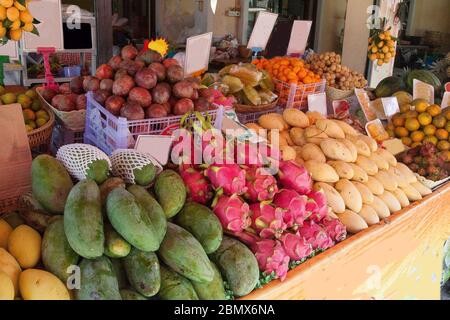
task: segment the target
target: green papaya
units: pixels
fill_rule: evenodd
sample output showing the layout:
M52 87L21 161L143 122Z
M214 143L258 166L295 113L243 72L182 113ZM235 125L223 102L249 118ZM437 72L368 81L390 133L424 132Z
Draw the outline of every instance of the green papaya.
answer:
M258 263L254 254L243 244L237 240L225 236L219 249L210 256L213 262L217 265L225 279L227 281L235 295L240 297L245 296L252 292L257 285L260 275Z
M98 160L94 161L88 165L88 169L86 171L86 177L95 181L99 185L103 183L109 178L110 172L110 167L108 161L104 160Z
M226 294L224 286L224 282L220 273L219 269L211 261L211 265L214 271L214 278L212 282L206 283L200 283L192 281L192 284L200 300L226 300Z
M148 186L153 182L155 178L157 173L157 169L155 165L151 164L149 164L139 169L134 169L133 171L135 183L139 185L144 187Z
M41 247L42 260L46 270L52 273L65 283L66 283L70 275L67 271L70 266L77 265L79 260L79 256L71 247L66 237L64 229L64 221L62 217L58 217L50 222L44 234Z
M69 243L73 250L83 257L89 259L94 259L102 256L104 252L104 241L103 218L101 208L100 190L96 183L92 180L85 180L78 183L71 191L67 200L64 212L64 229Z
M172 170L166 170L159 175L156 180L155 187L154 187L156 196L164 211L167 219L172 218L178 214L185 204L186 198L187 193L185 185L182 179L179 174Z
M210 262L201 244L186 230L172 223L168 223L167 233L165 238L161 245L158 255L164 263L172 269L190 280L198 282L209 282L213 280L214 276L214 271L211 266Z
M210 254L216 251L219 247L222 241L223 235L223 228L218 218L208 207L192 202L186 204L180 213L176 216L176 224L182 227L191 233L202 245L206 253Z
M129 285L126 273L121 259L110 259L110 260L112 264L115 275L118 281L119 287L121 289L127 288Z
M49 214L58 215L63 214L67 198L70 192L73 187L73 183L69 174L63 165L59 161L52 157L47 155L40 155L33 160L32 167L32 191L35 198Z
M110 221L115 230L129 243L133 246L145 252L156 252L159 248L159 241L151 221L142 206L138 203L133 195L126 190L121 188L117 188L110 193L107 199L107 214Z
M135 185L131 185L128 190L136 199L139 204L144 208L150 219L157 235L160 244L162 242L165 236L167 228L167 222L166 217L164 211L160 205L156 200L147 190L140 186Z
M119 285L111 262L107 257L103 256L94 260L85 259L81 262L80 266L81 277L80 281L81 285L79 290L77 290L76 295L77 300L122 300L119 290Z
M187 279L165 266L161 265L160 267L161 277L161 288L159 292L159 297L163 300L199 300L197 295L191 282Z
M147 300L147 298L146 298L140 294L130 289L121 289L120 292L122 299L122 300L126 301L143 300Z
M144 252L137 249L133 248L131 252L127 257L123 259L123 265L127 275L127 277L132 287L140 294L146 297L152 297L156 295L160 288L160 267L158 259L155 253L149 252Z
M113 228L110 224L105 224L104 232L105 234L105 243L104 254L111 258L121 258L126 257L130 253L131 249L131 245L118 234Z

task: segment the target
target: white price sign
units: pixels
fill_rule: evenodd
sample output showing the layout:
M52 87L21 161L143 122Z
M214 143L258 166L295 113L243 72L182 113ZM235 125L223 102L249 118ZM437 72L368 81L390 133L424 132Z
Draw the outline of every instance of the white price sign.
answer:
M293 24L290 41L287 52L287 55L298 54L304 54L307 44L312 25L312 21L304 21L296 20Z
M308 95L308 110L312 112L318 112L325 116L329 115L328 114L327 105L326 93L320 93L318 94L314 94Z
M248 49L259 48L265 50L268 42L273 30L277 20L278 14L266 12L259 12L255 25L248 44Z
M209 65L210 53L212 42L213 32L202 34L202 35L191 37L187 39L186 50L185 66L184 68L185 76L190 76L198 72L202 72L207 70Z

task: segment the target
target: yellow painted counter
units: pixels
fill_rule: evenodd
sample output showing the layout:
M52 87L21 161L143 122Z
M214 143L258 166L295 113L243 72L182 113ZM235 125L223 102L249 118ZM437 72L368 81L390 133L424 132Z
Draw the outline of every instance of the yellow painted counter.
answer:
M290 300L307 299L440 299L440 281L442 273L443 255L443 245L450 235L450 183L429 196L385 220L384 222L348 239L329 250L308 261L291 272L284 282L275 281L245 298L251 300L276 299Z

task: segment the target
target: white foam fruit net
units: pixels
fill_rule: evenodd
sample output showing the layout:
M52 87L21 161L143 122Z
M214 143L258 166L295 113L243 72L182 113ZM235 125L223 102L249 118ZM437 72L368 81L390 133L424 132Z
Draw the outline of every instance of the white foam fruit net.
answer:
M104 152L97 148L93 146L85 144L69 144L71 145L66 145L60 148L57 153L57 158L65 167L71 176L79 181L83 180L87 178L86 174L90 164L97 160L106 160L111 168L111 162L108 156Z
M112 171L114 176L119 177L129 184L135 184L135 179L134 170L138 169L139 170L148 165L153 164L157 169L157 173L160 173L162 171L162 167L155 158L147 154L143 153L133 150L118 150L113 153L111 157L112 167Z

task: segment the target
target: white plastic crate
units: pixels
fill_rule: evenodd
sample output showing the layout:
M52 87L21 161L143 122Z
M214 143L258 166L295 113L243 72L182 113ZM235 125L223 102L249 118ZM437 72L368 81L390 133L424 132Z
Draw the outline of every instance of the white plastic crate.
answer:
M237 116L239 120L242 124L253 123L257 123L259 118L263 115L271 113L282 113L283 109L283 108L277 106L275 108L259 112L249 113L242 113L236 112Z
M92 92L87 93L87 102L86 125L84 137L84 143L94 145L110 156L115 150L122 149L129 149L133 148L139 135L158 135L162 134L170 128L180 123L182 116L176 116L154 119L150 119L131 121L121 117L116 117L108 111L96 101L93 98ZM223 107L219 106L214 110L202 113L204 116L209 114L215 127L221 129L223 117Z
M51 144L51 152L55 155L60 148L65 145L79 143L83 143L84 139L84 130L76 131L71 130L66 127L62 124L57 122L54 127L53 132Z
M326 88L326 81L322 80L321 82L309 84L291 84L281 81L277 79L274 79L275 91L279 97L279 106L287 108L292 108L292 107L303 110L307 110L308 104L308 95L312 94L316 94L325 92Z

